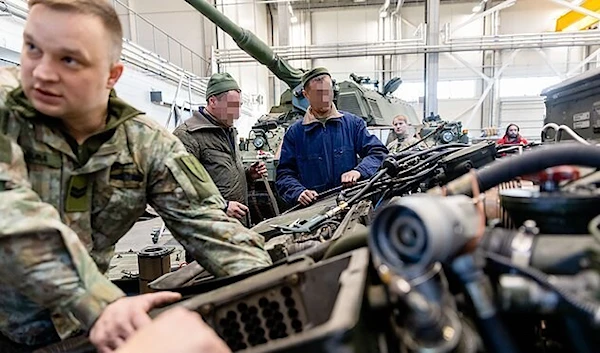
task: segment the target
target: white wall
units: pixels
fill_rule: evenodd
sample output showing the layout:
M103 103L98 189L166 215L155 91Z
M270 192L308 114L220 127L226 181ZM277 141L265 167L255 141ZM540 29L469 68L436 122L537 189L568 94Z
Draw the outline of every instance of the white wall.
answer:
M501 11L500 16L500 33L505 34L532 33L554 32L556 20L569 10L562 6L549 1L533 0L518 0L516 5ZM514 62L504 70L504 77L543 76L553 76L554 72L537 50L523 50L516 56ZM572 47L570 48L547 48L542 50L555 69L564 74L582 60L583 51L581 47ZM504 52L502 56L507 57L508 52Z
M166 125L170 112L170 105L159 105L151 102L150 97L150 91L161 91L163 102L171 104L175 96L177 86L174 84L146 71L131 66L127 66L122 77L116 86L117 95L158 122L163 126L166 126L171 132L175 127L174 115L172 116L168 126ZM248 135L250 130L249 121L254 121L253 118L260 115L257 110L257 106L253 104L245 104L242 108L242 116L234 124L238 130L240 136L244 137ZM176 103L179 106L190 107L187 103L189 94L188 89L184 86L177 96ZM202 95L192 92L193 109L197 109L199 105L205 105L205 99ZM181 122L191 117L190 111L180 111Z
M408 39L423 35L414 31L424 20L424 7L422 3L417 5L404 5L400 14L405 21L388 17L382 22L378 15L378 6L342 8L312 11L294 11L300 22L290 25L289 40L291 45L327 44L376 41L392 37ZM215 44L215 27L183 0L162 1L158 0L121 0L192 49L208 57L210 46ZM582 47L544 49L545 56L534 50L522 50L506 68L503 77L544 77L559 76L574 68L583 58ZM511 34L553 31L556 18L569 10L546 0L518 0L515 5L500 12L499 21L500 34ZM252 31L265 42L269 38L266 5L255 0L216 0L218 8L235 22ZM252 110L258 115L267 111L272 103L268 77L272 75L262 66L252 63L222 66L220 71L229 71L239 82L244 92L255 97L262 96L264 103ZM484 86L480 77L443 53L439 61L439 81L475 79L478 83L478 91L472 99L463 98L439 102L440 114L446 118L454 117L476 102ZM306 68L317 66L327 66L337 80L346 80L351 72L380 79L383 68L381 58L362 57L347 59L325 59L292 62L295 67ZM401 76L406 84L423 82L423 55L401 55L393 58L391 67L385 67L394 76ZM443 28L447 22L451 30L472 16L472 9L479 1L471 2L442 4L440 11L440 24ZM150 41L141 24L137 20L127 17L121 8L125 31L149 47L155 46L154 40ZM480 36L483 32L483 20L479 19L452 33L456 37ZM475 67L481 67L483 58L481 52L453 53ZM219 31L219 47L232 48L237 47L228 36ZM11 31L10 25L5 25L7 18L3 17L1 21L0 43L2 43L2 35ZM500 54L499 66L508 61L510 50ZM399 24L396 33L391 33L390 21L395 21ZM241 127L250 126L252 121L240 123ZM273 31L275 39L279 30L274 27Z
M325 44L333 46L339 43L366 42L375 42L379 40L379 16L376 8L352 8L340 11L334 10L324 10L311 13L312 21L311 31L313 43L318 45ZM369 76L374 79L378 78L379 57L358 57L356 58L350 58L318 59L313 61L313 67L322 66L327 67L331 72L333 77L339 81L348 79L351 72L361 76Z
M230 73L238 82L243 92L257 98L261 95L263 103L256 106L254 110L255 114L254 118L246 118L238 122L237 124L241 137L245 134L261 115L267 112L270 107L270 91L268 78L270 73L267 68L257 63L244 63L238 64L221 65L220 70ZM235 23L244 28L251 31L259 38L266 43L268 42L267 10L265 4L252 3L246 0L217 0L217 8ZM231 37L219 29L218 32L218 38L219 48L237 48L237 46Z
M14 17L6 15L8 16L0 16L0 58L12 62L18 62L19 58L18 57L21 51L23 42L22 38L22 34L24 26L24 21Z
M165 80L133 66L127 64L123 75L115 87L117 95L138 109L145 112L162 125L165 126L169 112L169 107L156 105L150 102L150 91L157 90L163 92L163 101L170 102L173 100L176 88L176 84L170 81ZM24 26L24 21L7 16L2 16L0 20L0 58L6 58L9 54L11 61L18 62L18 57L22 47L22 33ZM202 102L205 100L195 93L192 100ZM182 104L184 97L182 94L178 100L178 104ZM174 126L171 122L171 131Z
M201 76L206 76L210 74L209 60L211 53L211 48L214 44L214 33L210 33L205 27L209 21L192 7L183 0L170 1L156 0L128 0L129 7L140 17L130 16L129 21L129 27L123 15L122 20L125 34L130 28L130 38L139 45L156 53L177 65L193 72ZM118 3L115 8L125 11ZM174 38L169 40L168 36ZM143 17L146 21L139 18Z
M387 35L378 15L378 6L358 7L311 11L310 15L303 13L299 16L301 23L291 27L291 36L294 45L319 44L332 44L343 42L365 42L382 40ZM541 51L529 49L521 50L506 68L502 77L557 77L563 75L576 66L583 59L583 49L575 46L570 48L548 48ZM515 5L500 12L498 29L501 34L537 33L554 31L555 20L569 9L548 1L538 0L518 0ZM439 54L439 81L462 80L474 80L478 88L473 98L449 99L439 99L439 112L446 119L453 119L475 104L485 86L480 77L453 58L445 54ZM440 8L440 25L442 29L447 25L453 37L476 37L484 34L484 19L476 20L458 29L453 30L473 16L472 9L479 1L443 4ZM314 60L313 66L321 65L329 67L336 79L347 79L350 71L380 79L382 70L381 58L369 57L356 58L326 59ZM410 39L419 38L424 34L416 29L424 22L424 4L415 5L403 5L400 15L403 19L386 17L386 26L392 21L397 21L399 29L394 35L399 39ZM400 55L394 57L390 76L400 76L405 83L422 83L424 75L424 55ZM453 54L477 69L482 70L483 52L460 52ZM477 110L467 127L471 128L479 128L481 124L481 110ZM500 54L498 67L508 61L512 51L505 51ZM473 114L469 111L460 118L464 123ZM415 106L419 112L422 104L416 103Z
M162 102L171 103L175 97L177 86L172 83L138 68L128 65L125 69L123 75L117 84L115 88L117 95L136 108L144 112L165 127L169 114L170 110L169 106L163 105L163 106L150 102L150 91L162 91ZM187 88L183 87L176 100L178 105L182 106L184 100L188 101L188 92ZM205 102L204 98L192 91L192 102L202 104ZM168 127L171 131L175 128L173 116ZM189 112L182 112L183 120L189 118Z

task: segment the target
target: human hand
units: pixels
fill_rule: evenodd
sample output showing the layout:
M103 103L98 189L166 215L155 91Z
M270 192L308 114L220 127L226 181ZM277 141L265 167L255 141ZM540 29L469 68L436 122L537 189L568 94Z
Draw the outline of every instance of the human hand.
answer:
M168 310L161 314L151 323L130 337L124 345L120 347L116 353L136 353L140 352L149 353L162 353L166 352L173 353L227 353L232 352L225 343L201 318L197 313L188 310L181 307L177 307Z
M256 180L268 175L267 169L265 163L261 161L252 164L249 168L249 173L250 177L252 180Z
M123 344L134 332L151 323L151 320L147 313L153 308L173 302L181 298L180 293L168 292L158 292L129 297L123 297L108 305L103 311L91 329L89 337L92 344L97 348L97 352L102 353L112 353Z
M341 175L341 181L344 186L350 186L355 185L358 180L359 180L361 176L359 172L355 170L351 170Z
M229 217L232 217L238 219L243 219L249 211L249 208L243 204L235 201L229 201L226 213Z
M318 195L317 191L307 189L303 191L300 195L298 199L298 202L304 206L308 205L317 199Z

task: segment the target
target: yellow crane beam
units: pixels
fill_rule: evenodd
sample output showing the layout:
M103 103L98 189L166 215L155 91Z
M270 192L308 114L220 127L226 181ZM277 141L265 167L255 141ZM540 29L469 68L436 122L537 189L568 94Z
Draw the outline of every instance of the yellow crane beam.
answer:
M571 28L579 30L588 28L590 26L599 21L598 19L581 13L576 11L569 11L557 19L555 29L555 31L562 31L568 28ZM600 0L585 0L580 6L588 10L596 12L600 12Z

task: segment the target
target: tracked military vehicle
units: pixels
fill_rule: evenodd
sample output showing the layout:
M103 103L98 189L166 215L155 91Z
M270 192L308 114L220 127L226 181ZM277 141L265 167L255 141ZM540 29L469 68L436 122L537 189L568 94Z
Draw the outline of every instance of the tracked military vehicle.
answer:
M220 12L210 3L204 0L185 0L191 5L232 37L239 47L267 68L288 85L288 89L281 95L279 105L272 107L268 113L260 118L247 139L245 139L243 147L248 147L244 159L250 163L256 159L257 151L271 152L275 158L282 137L280 126L286 127L304 115L309 104L302 94L301 78L305 70L293 67L284 59L278 56L270 47L251 32L240 27ZM406 102L392 96L393 92L400 86L401 82L400 78L394 78L386 84L381 92L366 87L365 84L379 84L366 77L361 77L351 73L350 80L335 83L335 89L338 109L352 113L364 119L368 126L391 126L392 119L399 114L407 116L412 124L419 125L419 119L416 112L412 106Z
M266 163L269 173L268 180L272 183L275 179L275 171L279 156L279 150L287 127L304 115L309 104L302 92L301 77L306 70L292 67L285 59L278 56L270 47L251 32L240 27L220 12L210 3L204 0L185 0L188 3L232 37L238 46L261 64L266 66L274 75L287 84L288 88L280 97L279 105L272 107L268 113L259 118L247 137L240 139L240 148L244 165L250 165L260 159ZM375 83L369 79L351 74L350 80L335 83L335 93L337 109L355 114L363 118L376 135L385 140L391 128L393 118L399 114L406 115L412 125L420 125L416 111L410 104L391 95L400 85L402 81L398 78L391 79L381 91L370 89L366 85ZM263 206L267 196L264 184L254 184L255 190L250 191L250 203L256 202ZM257 219L268 218L276 214L264 213L265 207L250 207Z

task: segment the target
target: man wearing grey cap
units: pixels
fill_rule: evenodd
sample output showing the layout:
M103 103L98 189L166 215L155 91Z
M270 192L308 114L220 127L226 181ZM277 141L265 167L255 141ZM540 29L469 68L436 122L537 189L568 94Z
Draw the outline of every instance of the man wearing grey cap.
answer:
M294 123L286 132L282 146L277 171L276 187L281 197L289 204L299 203L305 206L315 201L321 192L342 185L354 185L358 180L370 178L377 170L388 152L385 146L373 135L368 132L364 120L350 113L338 111L333 101L333 89L331 77L327 69L321 67L306 72L302 78L303 92L310 104L303 119ZM359 164L358 157L362 159Z
M249 219L247 181L259 179L267 172L265 164L261 162L245 169L242 163L239 148L237 142L237 132L233 125L234 121L240 117L241 97L241 91L237 83L229 73L217 73L212 75L208 83L206 93L206 107L201 107L198 112L194 112L192 117L175 129L174 134L182 141L189 153L193 154L204 166L213 180L220 192L227 202L226 211L227 215L238 219L247 226L251 225Z

